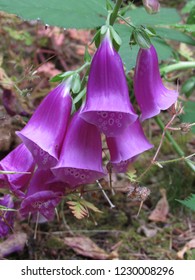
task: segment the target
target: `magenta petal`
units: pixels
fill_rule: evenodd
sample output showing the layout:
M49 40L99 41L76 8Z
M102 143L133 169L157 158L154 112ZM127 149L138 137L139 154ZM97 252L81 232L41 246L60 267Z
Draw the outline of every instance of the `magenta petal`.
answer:
M115 136L120 134L123 129L135 121L137 117L130 102L128 89L122 61L119 55L114 49L109 37L106 36L97 50L93 58L90 70L89 78L87 86L86 102L80 116L88 122L97 126L101 132L108 136Z
M54 166L57 162L66 130L72 104L72 100L69 91L69 87L66 83L62 83L50 92L45 98L39 106L25 127L19 132L16 134L22 139L24 143L31 152L36 162L40 168L46 169Z
M21 144L17 147L11 152L3 159L0 162L0 169L4 171L24 172L28 172L29 174L22 173L10 174L6 174L0 175L0 187L5 187L10 188L10 189L16 196L21 197L19 198L24 197L24 192L26 189L30 180L35 167L35 163L33 158L31 154L24 144Z
M138 54L135 71L134 80L134 86L135 94L136 98L141 110L141 119L142 121L146 119L150 118L159 114L161 110L165 110L167 109L176 102L178 96L178 92L174 90L170 90L164 87L160 76L157 53L153 45L148 49L140 49Z
M79 113L76 113L73 118L68 128L67 132L62 149L59 161L56 167L52 168L52 172L61 180L66 182L72 186L72 187L78 185L82 184L91 183L105 175L105 173L102 167L102 156L101 137L97 127L84 121L80 116Z
M61 201L61 197L63 194L67 185L63 183L58 181L54 176L50 170L45 170L37 169L32 179L27 193L25 199L21 202L20 212L22 216L28 216L29 213L35 213L39 212L42 215L48 220L53 219L56 205Z
M153 146L148 141L145 136L142 128L139 122L139 120L137 120L137 121L130 125L120 136L116 137L110 137L106 138L108 147L110 152L110 162L114 172L126 172L128 167L129 163L133 161L134 157L135 157L140 154L147 150L151 149Z
M10 230L13 226L14 211L1 211L0 220L0 238L4 237L5 236L9 233ZM5 206L5 207L13 209L14 208L14 204L11 196L9 195L5 195L2 197L0 197L0 206Z

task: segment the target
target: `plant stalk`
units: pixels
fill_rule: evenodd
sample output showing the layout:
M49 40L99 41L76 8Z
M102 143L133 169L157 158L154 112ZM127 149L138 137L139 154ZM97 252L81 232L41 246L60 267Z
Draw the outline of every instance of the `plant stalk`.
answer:
M173 71L183 70L193 68L195 68L195 61L184 61L186 62L181 62L166 66L162 67L160 70L160 71L162 75L165 74L169 73Z
M185 159L185 155L183 151L171 135L168 131L165 131L165 136L171 144L174 149L179 156L183 158L185 162L192 171L195 172L195 165L190 161L186 158ZM155 119L156 123L158 124L162 131L164 131L164 125L160 117L158 116L156 116Z
M110 18L110 25L114 26L113 25L117 17L118 13L119 10L123 0L117 0L117 1L114 8Z

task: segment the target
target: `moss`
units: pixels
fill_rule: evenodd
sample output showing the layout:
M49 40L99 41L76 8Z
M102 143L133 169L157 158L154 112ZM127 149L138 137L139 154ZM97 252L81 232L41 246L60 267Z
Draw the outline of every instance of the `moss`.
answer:
M46 243L47 248L52 249L62 249L64 247L64 243L61 239L54 236L52 236L49 238L48 239Z

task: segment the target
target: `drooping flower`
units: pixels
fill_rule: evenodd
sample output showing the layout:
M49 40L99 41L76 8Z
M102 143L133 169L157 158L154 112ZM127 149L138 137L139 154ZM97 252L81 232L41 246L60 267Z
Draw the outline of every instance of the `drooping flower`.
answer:
M151 149L153 146L148 141L145 136L142 128L140 124L139 119L128 127L126 129L120 136L116 137L107 137L106 139L110 154L110 164L113 172L122 173L127 171L129 165L134 159L136 157L140 154L147 150Z
M5 207L10 209L8 210L10 211L2 210L2 212L0 208L0 238L1 238L7 235L12 227L13 227L14 211L13 211L9 210L15 208L14 207L14 204L11 195L8 195L8 194L1 197L0 198L0 206L4 206Z
M134 113L132 105L130 102L128 88L121 58L115 50L113 46L108 32L94 55L91 66L89 76L87 87L86 102L80 116L88 122L97 126L101 132L108 136L114 136L118 135L129 125L137 119L137 115Z
M21 198L24 197L24 193L27 188L29 180L30 180L35 167L35 163L31 153L30 152L26 147L24 144L20 144L4 158L0 161L0 170L5 171L17 172L14 174L0 174L0 187L3 188L8 188L17 196Z
M55 208L61 200L61 198L65 191L67 184L65 184L56 179L53 174L50 170L37 169L33 176L31 181L26 195L20 206L20 212L23 217L27 217L30 213L32 214L39 213L48 220L53 220L55 212Z
M57 165L51 169L54 174L61 180L68 183L72 187L82 184L92 183L94 181L106 175L102 167L102 155L101 136L96 126L86 122L80 117L80 113L78 111L73 117L71 122L68 128L66 136L63 145L59 161Z
M49 168L55 165L57 162L61 148L62 142L65 134L70 113L72 104L72 100L69 93L70 85L68 80L59 85L54 89L46 96L24 128L16 134L22 139L24 143L31 152L36 162L40 168L45 169Z
M143 1L143 5L144 5L146 11L150 14L154 14L159 12L160 8L160 2L159 4L158 0L141 0Z
M142 121L146 119L150 118L159 114L161 110L165 110L167 109L176 102L178 96L178 92L174 90L167 89L163 84L161 79L159 70L158 59L156 51L153 45L148 49L140 49L137 58L134 77L134 88L136 99L138 103L141 110L141 119Z

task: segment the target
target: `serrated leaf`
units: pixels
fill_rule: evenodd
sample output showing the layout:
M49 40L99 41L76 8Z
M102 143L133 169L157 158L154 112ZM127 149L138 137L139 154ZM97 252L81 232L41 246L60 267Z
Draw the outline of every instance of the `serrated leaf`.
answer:
M67 204L68 204L70 209L71 209L71 211L76 218L78 219L82 219L87 216L88 216L88 212L86 208L79 202L81 201L68 201Z
M4 0L0 0L0 10L6 12L15 14L25 20L35 20L39 19L45 24L53 26L57 26L65 28L75 28L79 29L84 28L94 28L100 26L105 22L106 14L107 14L106 7L106 0L78 0L41 0L35 0L31 1L27 0L14 0L10 1Z
M128 170L127 175L128 177L131 182L136 182L137 175L136 174L136 170L132 165Z
M177 198L177 201L189 208L194 211L195 211L195 194L191 194L191 196L190 196L184 200L178 200Z
M102 211L101 211L93 204L92 203L85 200L81 200L80 203L85 207L91 209L89 210L93 210L93 211L98 213L102 213Z

